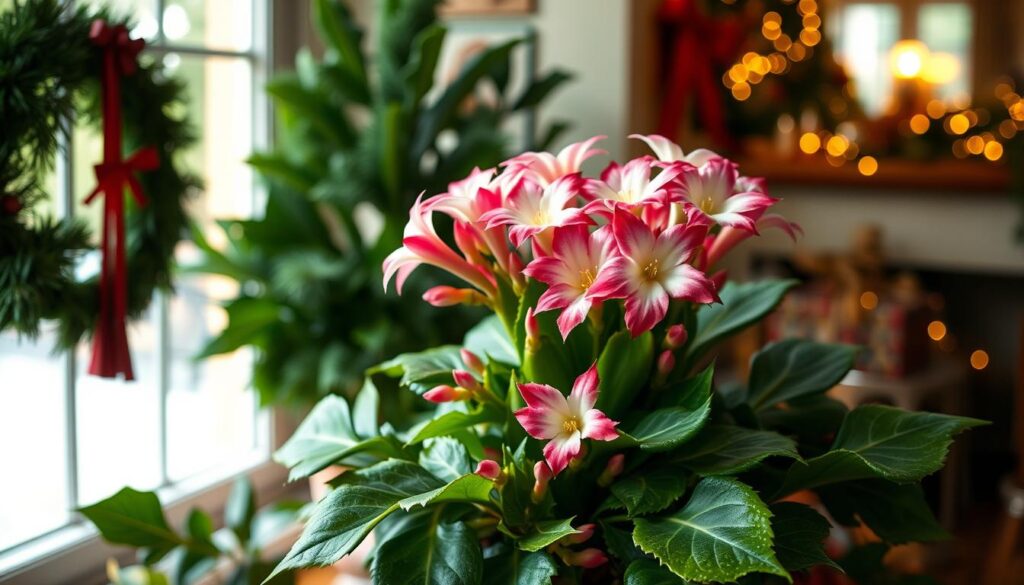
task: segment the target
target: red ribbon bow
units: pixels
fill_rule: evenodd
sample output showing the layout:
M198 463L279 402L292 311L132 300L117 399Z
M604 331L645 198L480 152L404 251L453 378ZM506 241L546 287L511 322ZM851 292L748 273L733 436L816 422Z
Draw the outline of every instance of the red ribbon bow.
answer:
M660 118L658 132L667 137L677 136L688 99L693 94L705 128L718 145L729 147L733 142L726 129L724 108L718 83L720 76L714 69L716 65L727 64L734 58L744 39L744 24L741 18L730 20L713 19L697 6L697 0L666 0L659 15L661 20L675 26L671 63Z
M103 229L101 242L102 252L102 266L100 280L100 314L93 340L93 351L88 373L110 379L122 373L127 381L134 379L126 330L127 298L127 271L125 254L124 191L126 184L140 207L148 202L135 173L158 168L159 160L156 150L150 147L142 148L124 160L122 150L122 117L120 93L120 76L133 74L137 68L136 58L144 45L143 40L131 40L124 26L110 26L104 21L98 20L93 23L90 34L93 43L103 51L102 101L103 107L104 160L94 167L98 184L86 199L86 204L91 203L100 193L104 193Z

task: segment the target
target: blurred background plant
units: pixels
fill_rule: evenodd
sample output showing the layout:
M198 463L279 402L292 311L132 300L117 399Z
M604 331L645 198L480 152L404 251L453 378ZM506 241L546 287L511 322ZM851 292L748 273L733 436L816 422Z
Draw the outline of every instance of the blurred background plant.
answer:
M219 222L229 242L222 251L195 229L194 238L204 257L191 270L226 276L239 282L239 296L225 305L230 323L201 353L202 358L249 346L256 350L253 383L262 404L309 405L328 393L355 393L366 368L396 353L458 340L480 315L472 310L438 312L418 298L426 288L444 281L427 270L409 279L404 296L383 294L381 264L387 252L399 246L410 206L423 190L429 195L447 190L448 183L465 176L474 167L489 168L504 159L511 149L544 149L568 126L557 121L542 133L529 128L518 145L504 129L512 116L532 116L532 111L571 75L557 69L540 76L513 70L516 50L525 50L522 38L487 47L466 59L459 73L442 87L435 86L446 30L437 19L438 0L392 0L376 3L378 26L371 52L363 49L363 34L347 6L335 0L314 0L312 18L327 49L320 60L307 48L298 53L294 72L275 77L265 88L275 104L279 123L274 151L253 154L248 161L267 182L268 192L262 218ZM520 91L511 96L514 76L524 76ZM450 233L450 226L438 226L441 233Z

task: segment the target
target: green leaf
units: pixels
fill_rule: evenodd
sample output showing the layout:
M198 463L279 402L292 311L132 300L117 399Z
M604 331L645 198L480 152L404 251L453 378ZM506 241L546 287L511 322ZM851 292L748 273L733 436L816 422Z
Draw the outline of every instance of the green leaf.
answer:
M720 294L722 304L704 305L697 311L697 331L692 337L686 356L686 363L692 364L720 342L762 319L776 307L788 290L797 284L797 280L767 280L758 282L739 284L729 282L724 286Z
M792 400L786 404L786 408L773 408L759 412L759 419L764 427L774 429L784 429L787 433L818 440L823 437L837 433L849 410L843 403L826 395L815 395L799 399Z
M819 565L837 566L824 551L823 544L831 529L830 522L809 506L793 502L779 502L770 507L773 516L772 525L775 537L775 549L778 560L788 571L798 571Z
M244 475L236 479L225 506L224 515L225 524L236 536L243 549L251 538L251 525L256 512L256 503L251 482Z
M342 67L351 73L353 79L364 86L368 83L360 47L360 33L354 24L354 20L349 13L344 3L333 0L314 0L313 5L313 19L322 36L339 55Z
M451 435L470 428L478 424L490 422L495 423L504 421L504 414L485 405L481 405L471 412L451 411L431 420L418 430L414 437L408 441L407 445L414 445L431 438Z
M710 364L705 370L683 382L669 385L662 391L658 402L660 406L667 407L673 406L682 407L692 411L701 408L706 400L712 393L712 385L714 373L714 364Z
M520 362L515 345L510 338L506 329L497 315L491 315L482 320L467 333L464 340L464 347L483 358L488 357L517 368Z
M422 467L443 481L452 481L472 471L470 456L467 449L459 440L449 437L440 437L429 440L427 445L420 453L419 462Z
M532 492L535 480L532 467L525 455L525 440L514 454L506 444L503 448L503 460L507 477L505 483L499 489L500 495L499 499L502 515L502 521L505 525L518 528L527 524L536 507L532 501ZM545 502L551 503L550 492Z
M701 406L694 410L689 410L680 407L659 409L647 415L628 433L639 445L642 450L654 452L668 451L675 448L689 439L697 433L709 416L711 400L710 394Z
M684 581L654 560L648 559L638 559L630 563L627 568L624 577L624 585L686 585Z
M381 520L400 508L399 502L408 497L432 491L440 486L440 481L415 464L399 460L389 460L365 469L344 474L341 484L317 504L301 535L289 552L273 571L271 578L285 570L333 564L356 548Z
M923 491L918 484L899 485L885 480L876 479L847 482L821 487L817 491L832 517L838 522L847 526L857 526L862 522L883 540L891 544L901 544L909 542L926 542L946 540L951 537L937 520L925 499Z
M410 94L409 99L412 104L418 104L423 97L428 93L434 82L436 68L446 35L446 30L443 26L432 25L419 32L414 40L409 62L403 68L403 75Z
M674 460L680 462L688 468L702 475L733 475L749 469L768 457L775 456L799 459L796 442L775 432L754 430L732 425L708 425L690 441Z
M749 387L749 405L757 410L796 398L823 393L838 384L853 366L858 349L851 345L822 343L806 340L791 339L770 344L756 354L752 359Z
M105 540L110 543L150 549L156 552L156 558L161 557L178 545L184 544L184 540L170 529L166 521L158 498L155 493L138 491L126 486L112 496L92 505L77 509L92 522Z
M634 339L628 332L623 330L611 335L598 360L599 388L599 395L596 407L615 419L622 415L631 402L646 385L652 363L654 347L653 338L650 332L645 332Z
M392 537L378 547L373 559L372 576L374 584L385 585L440 584L449 585L476 585L481 583L483 572L483 560L478 539L474 531L461 522L448 523L442 520L442 508L437 508L433 513L411 523L406 530Z
M419 352L402 354L370 369L367 373L371 375L381 373L393 378L400 377L400 384L405 387L420 395L440 384L453 384L452 370L466 367L461 360L458 346L452 345L446 345Z
M658 518L635 518L634 542L644 551L653 555L677 575L685 579L702 583L715 582L732 582L749 573L756 572L768 573L788 578L788 574L776 558L772 548L773 537L769 510L752 489L741 483L729 479L709 477L699 482L685 507L672 515Z
M484 573L487 577L487 585L549 585L558 572L558 567L550 556L543 552L525 552L516 548L512 548L506 552L484 559Z
M273 301L259 298L241 297L230 302L225 307L228 317L228 325L221 333L206 345L195 359L200 359L220 354L230 353L243 346L256 344L266 334L268 326L279 322L281 307Z
M380 435L379 430L378 418L380 398L378 390L371 379L367 378L355 399L352 411L352 418L355 434L360 437L368 438Z
M954 435L966 429L987 423L976 419L923 412L911 412L880 405L866 405L851 411L847 416L829 452L801 463L795 463L788 471L781 494L845 481L878 477L901 483L914 482L940 469Z
M573 74L560 70L555 70L540 78L534 79L519 97L515 101L512 107L513 111L532 108L536 107L553 93L559 86L573 78Z
M352 425L348 403L340 396L328 395L318 403L288 441L274 455L274 459L290 469L290 480L306 477L331 465L341 463L347 459L362 454L370 454L380 457L404 457L401 447L393 437L381 436L363 440L356 433ZM366 463L365 459L351 463Z
M280 154L268 154L254 153L247 158L246 162L266 178L276 180L300 192L307 192L317 183L318 177L303 165L290 161Z
M561 520L551 520L539 522L535 525L534 529L526 535L518 540L518 546L523 550L531 552L538 551L562 538L563 537L580 532L571 526L575 517Z
M349 148L356 142L356 135L341 109L336 107L322 95L303 86L297 79L279 76L266 84L265 90L274 100L277 106L309 121L313 128L324 138L339 148Z
M632 526L629 524L629 530L624 529L625 524L618 524L611 522L603 521L599 521L604 541L607 546L607 551L625 565L636 560L648 558L634 543L631 532Z
M669 506L686 492L687 487L685 470L668 465L660 464L656 466L646 467L616 481L610 487L611 492L625 505L630 516L645 515L658 512Z
M494 487L494 482L475 474L471 473L456 479L445 485L434 490L406 498L399 502L400 507L407 512L417 507L424 507L428 505L449 502L490 503L490 494Z

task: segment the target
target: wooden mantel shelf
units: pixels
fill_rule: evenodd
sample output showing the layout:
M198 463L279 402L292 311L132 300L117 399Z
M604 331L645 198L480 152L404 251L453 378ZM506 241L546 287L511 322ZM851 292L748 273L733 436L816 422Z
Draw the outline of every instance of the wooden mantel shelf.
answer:
M912 161L901 159L879 159L877 172L871 176L864 176L857 169L856 162L849 162L840 167L831 166L821 155L808 155L800 154L786 158L770 155L751 156L739 159L741 172L745 175L766 177L771 185L827 186L847 186L865 188L887 188L929 191L949 191L993 194L1005 194L1010 188L1010 170L1006 162L992 163L976 160L960 160Z

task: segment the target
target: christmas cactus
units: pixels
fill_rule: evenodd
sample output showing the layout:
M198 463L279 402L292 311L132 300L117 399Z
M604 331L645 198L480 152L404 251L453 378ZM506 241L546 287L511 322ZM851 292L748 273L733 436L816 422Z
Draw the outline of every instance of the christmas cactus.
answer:
M421 263L441 268L465 282L465 287L437 286L423 296L432 305L481 304L494 312L467 335L463 346L445 346L396 357L369 372L392 377L437 408L431 417L408 429L378 426L377 392L369 380L351 406L340 396L325 397L276 456L298 479L336 464L344 466L277 571L334 563L371 537L370 567L374 583L488 584L786 582L814 566L834 564L822 546L832 520L847 525L865 524L888 544L944 537L917 482L941 467L953 435L981 421L870 405L850 410L824 394L852 368L856 348L793 339L770 344L752 358L746 383L721 383L715 376L716 347L772 312L793 281L734 284L716 267L737 244L767 228L780 228L796 238L799 227L768 211L775 203L762 180L739 175L737 165L707 150L685 153L660 136L639 136L656 154L608 166L597 179L582 176L581 163L598 154L594 138L557 153L527 153L450 185L446 193L415 201L401 247L385 260L384 285L401 283ZM435 232L433 217L444 214L454 222L454 248Z

